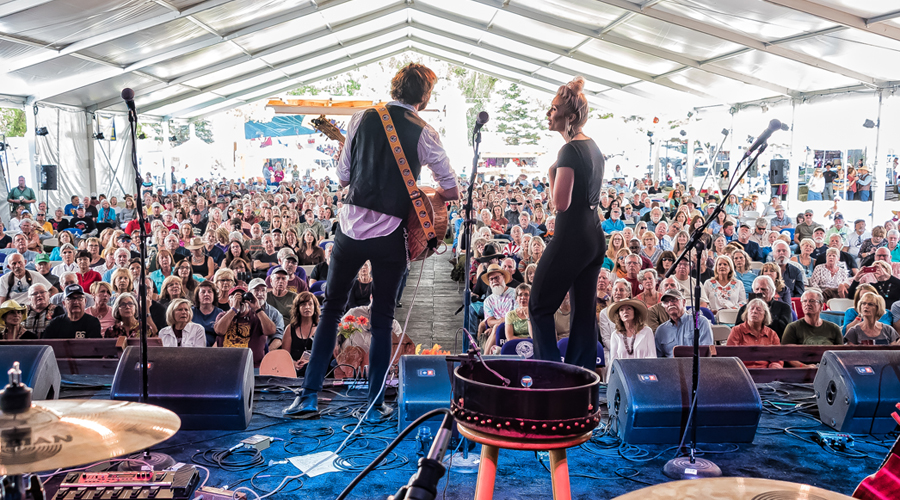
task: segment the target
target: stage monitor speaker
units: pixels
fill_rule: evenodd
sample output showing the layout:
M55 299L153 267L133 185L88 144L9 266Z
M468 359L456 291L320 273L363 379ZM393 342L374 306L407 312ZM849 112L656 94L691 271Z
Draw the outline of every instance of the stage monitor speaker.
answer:
M181 430L242 430L247 428L251 419L255 381L252 352L248 349L227 348L148 347L148 357L149 403L171 410L181 418ZM122 354L114 376L111 391L111 400L139 401L142 392L140 348L132 345Z
M896 424L891 415L900 399L900 351L886 351L869 350L865 351L826 351L822 357L814 382L815 395L820 419L824 424L841 432L855 434L884 434L894 431Z
M58 170L57 165L41 165L41 190L57 190Z
M663 444L680 442L687 422L692 382L692 358L660 358L656 359L618 359L613 362L608 378L607 399L611 423L619 438L630 444ZM697 421L697 441L702 443L753 442L762 410L761 399L747 369L737 357L701 358L697 406L694 417Z
M32 400L47 400L58 399L61 381L60 373L54 351L50 346L40 345L9 345L0 347L0 370L5 374L18 360L22 374L21 381L32 389Z
M769 173L770 177L770 184L773 185L788 184L789 160L787 159L772 159L770 163L770 169Z
M450 408L450 401L452 394L452 386L445 356L425 355L402 355L399 362L398 415L398 430L402 431L412 422L429 411L439 408ZM436 417L427 421L433 436L440 425L442 418ZM482 356L486 360L508 358L510 356L498 356Z

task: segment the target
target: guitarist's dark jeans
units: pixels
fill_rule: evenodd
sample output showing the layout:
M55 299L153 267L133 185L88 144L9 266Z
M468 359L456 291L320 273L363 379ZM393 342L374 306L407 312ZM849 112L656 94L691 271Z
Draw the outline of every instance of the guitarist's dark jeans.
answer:
M314 338L310 362L307 367L303 387L307 391L320 391L329 366L335 344L338 327L348 300L352 282L362 265L368 260L372 263L373 297L370 320L372 337L369 352L369 403L374 400L379 391L390 361L392 342L391 334L398 288L407 266L407 252L404 234L406 226L402 224L388 236L364 240L355 240L338 231L335 237L325 290L325 298ZM380 404L383 400L383 393L376 403Z

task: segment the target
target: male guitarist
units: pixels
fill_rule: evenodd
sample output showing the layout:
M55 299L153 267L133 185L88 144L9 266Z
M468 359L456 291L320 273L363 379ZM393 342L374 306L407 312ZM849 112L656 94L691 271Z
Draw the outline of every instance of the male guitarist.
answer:
M339 229L335 238L325 291L325 297L301 394L282 412L287 415L315 416L318 412L317 397L330 364L339 322L348 300L352 282L366 260L372 263L373 291L370 322L372 338L369 353L369 403L375 405L368 418L376 420L387 416L394 410L383 403L382 381L389 366L392 344L391 332L397 291L408 262L406 231L411 224L421 224L418 220L407 220L412 204L395 155L397 144L389 144L381 114L374 107L353 115L347 127L347 138L338 162L337 173L342 187L349 186L349 191L339 215ZM437 78L434 72L425 66L412 63L401 69L391 80L391 96L394 100L386 105L412 176L417 179L422 165L428 165L440 186L435 203L459 198L456 177L436 131L417 115L426 106Z

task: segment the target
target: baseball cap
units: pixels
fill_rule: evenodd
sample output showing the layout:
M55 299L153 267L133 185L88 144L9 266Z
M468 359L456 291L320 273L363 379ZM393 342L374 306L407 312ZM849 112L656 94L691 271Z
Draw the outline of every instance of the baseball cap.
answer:
M768 224L766 219L764 218L759 218L758 220L757 218L755 225L759 228L763 228L767 227Z
M68 298L75 295L84 295L83 289L80 285L76 284L72 284L65 287L64 292L64 298Z
M839 219L843 220L844 218L842 214L840 213L835 213L834 218L835 220Z
M808 210L805 210L804 214L813 215L814 213L814 211L810 209L806 209Z
M129 235L125 233L122 233L124 234L119 235L117 239L119 241L131 241L132 239L133 238Z
M160 207L161 209L162 205L158 202L154 202L153 204L152 202L151 208L155 208Z
M266 287L266 283L264 279L258 278L254 278L249 284L249 290L253 290L257 287L261 285Z
M42 254L38 254L35 258L35 263L49 263L50 261L50 255L46 253L40 253Z
M247 292L247 288L241 285L237 285L239 286L236 286L231 289L230 290L228 294L230 296L238 292L244 293Z
M191 211L191 215L201 215L201 212L197 209L196 208Z
M663 301L667 298L676 298L674 299L684 300L684 296L678 288L674 288L666 291L662 294L660 301Z
M83 204L79 204L77 207L77 209L85 209L85 206Z
M281 274L288 275L288 272L282 267L277 267L276 269L272 271L272 274Z

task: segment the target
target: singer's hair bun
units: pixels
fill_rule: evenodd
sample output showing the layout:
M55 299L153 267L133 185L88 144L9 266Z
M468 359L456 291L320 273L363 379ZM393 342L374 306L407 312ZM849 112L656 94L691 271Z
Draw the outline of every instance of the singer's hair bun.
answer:
M581 76L577 76L566 85L573 93L577 94L581 94L584 88L585 82L584 78Z

